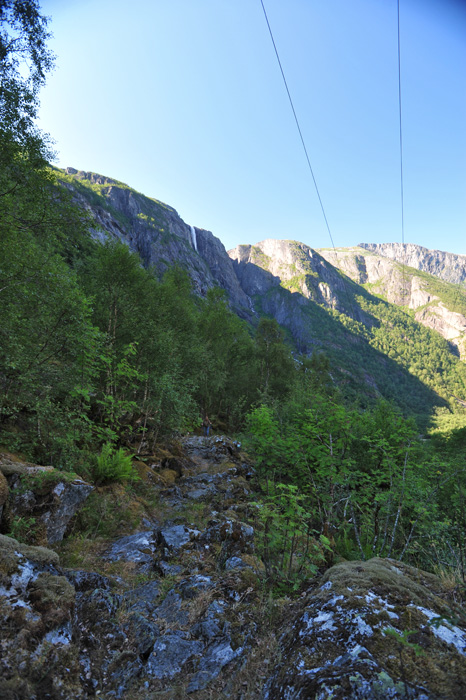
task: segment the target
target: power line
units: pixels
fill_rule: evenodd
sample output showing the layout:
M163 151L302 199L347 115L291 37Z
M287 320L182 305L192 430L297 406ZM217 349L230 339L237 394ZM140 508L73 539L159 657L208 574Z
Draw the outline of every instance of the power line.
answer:
M400 161L400 176L401 198L401 223L402 243L404 246L404 197L403 174L403 145L402 122L402 105L401 82L401 51L400 28L400 0L397 0L397 25L398 47L398 92L399 114L399 139Z
M402 120L402 103L401 80L401 50L400 27L400 0L397 0L397 31L398 65L398 94L399 128L399 141L400 163L400 181L401 225L402 249L402 297L407 295L406 282L406 250L404 238L404 194L403 171L403 143Z
M335 247L329 225L322 201L312 167L299 122L288 86L282 65L274 38L263 1L261 0L262 7L268 28L282 76L291 107L302 144L308 165L314 184L325 222L332 245L333 249Z
M318 187L311 164L302 132L287 82L278 51L264 4L263 0L261 0L261 4L274 49L277 60L289 100L296 124L307 162L313 181L320 205L334 253L335 251L335 246L328 221ZM351 308L353 320L357 322L358 316L354 307L352 294L348 287L349 277L341 270L342 279L347 299ZM354 284L353 279L350 283Z

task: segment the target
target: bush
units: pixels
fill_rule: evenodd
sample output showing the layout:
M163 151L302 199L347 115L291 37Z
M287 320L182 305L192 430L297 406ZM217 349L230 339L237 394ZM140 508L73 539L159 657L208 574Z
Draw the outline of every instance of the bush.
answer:
M135 481L139 479L134 469L132 462L132 456L125 453L122 448L116 450L111 443L105 443L100 454L97 458L93 473L94 481L98 485L115 481Z

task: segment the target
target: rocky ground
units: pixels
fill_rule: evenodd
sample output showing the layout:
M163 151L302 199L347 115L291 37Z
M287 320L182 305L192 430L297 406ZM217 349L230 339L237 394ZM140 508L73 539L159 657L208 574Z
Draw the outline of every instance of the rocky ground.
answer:
M0 454L0 518L4 535L0 535L0 698L7 700L113 698L152 700L227 698L238 700L330 700L369 700L379 698L415 698L419 700L458 700L466 696L466 621L455 589L432 575L391 560L374 559L367 562L341 562L309 582L309 587L299 599L274 601L267 590L264 567L258 555L254 515L254 471L238 444L224 437L201 438L193 435L176 447L137 462L141 481L129 500L120 487L94 489L81 480L51 469L28 465L7 454Z

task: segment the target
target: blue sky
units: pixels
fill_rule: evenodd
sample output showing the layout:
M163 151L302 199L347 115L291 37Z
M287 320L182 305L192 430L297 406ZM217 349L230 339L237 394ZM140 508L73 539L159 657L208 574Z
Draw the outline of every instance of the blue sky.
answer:
M292 238L316 248L331 244L288 101L259 0L43 0L42 11L50 16L57 66L41 94L40 126L55 138L59 166L90 170L124 181L136 189L173 206L187 223L211 230L228 248L269 238ZM397 37L397 0L264 0L336 247L365 242L401 242ZM401 0L402 101L404 165L405 241L466 255L466 4L460 0Z

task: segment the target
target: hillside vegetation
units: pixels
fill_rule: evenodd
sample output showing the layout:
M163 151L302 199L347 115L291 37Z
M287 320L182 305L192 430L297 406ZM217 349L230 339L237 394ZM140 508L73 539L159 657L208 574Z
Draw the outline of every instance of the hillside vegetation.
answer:
M340 296L327 305L311 298L322 280L312 268L304 269L310 299L303 305L301 270L291 270L291 280L269 286L253 300L260 313L254 329L231 311L224 290L211 287L204 297L194 293L188 273L172 265L161 279L125 244L109 237L103 244L92 238L96 220L72 202L72 195L48 164L49 153L43 140L26 117L36 95L31 87L17 111L10 101L10 117L1 126L0 215L0 424L2 445L40 464L52 464L59 470L75 472L98 484L114 480L132 482L131 455L151 454L161 441L197 428L207 413L217 430L244 433L258 462L264 532L262 553L270 579L286 586L313 570L307 542L312 533L325 536L325 545L348 557L373 555L409 557L426 566L447 566L464 573L466 522L462 499L465 475L459 455L464 439L463 403L466 399L466 369L439 335L415 322L410 316L327 268L340 283ZM291 324L299 307L306 333L304 355L295 354L274 317L278 304L285 327L296 343ZM434 413L436 439L425 442L418 435ZM102 204L102 188L81 184L81 190ZM269 268L269 256L259 254L254 265ZM296 567L297 551L312 567ZM303 245L294 244L302 258Z
M459 697L464 689L466 566L466 367L448 341L405 311L357 284L301 242L274 241L237 248L235 264L212 233L188 227L170 206L147 198L121 183L90 173L51 169L47 138L34 128L38 92L53 61L46 48L47 24L34 0L6 1L0 12L6 31L0 36L0 592L0 695L10 700L132 697L136 700L227 697L244 700L334 695L337 700ZM201 420L212 426L215 436L202 435ZM29 57L30 76L19 62L19 57Z

